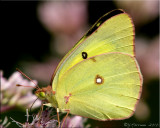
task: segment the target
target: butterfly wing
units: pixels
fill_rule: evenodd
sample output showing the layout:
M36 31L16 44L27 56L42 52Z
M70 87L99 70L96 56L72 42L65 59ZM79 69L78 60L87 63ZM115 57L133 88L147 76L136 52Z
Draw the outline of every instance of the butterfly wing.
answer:
M64 74L61 79L58 83L57 89L56 98L58 102L58 105L61 111L66 110L70 110L70 113L73 114L100 120L106 120L119 119L126 118L132 115L135 108L137 102L140 97L142 84L142 77L138 66L135 58L130 55L125 54L121 53L110 53L106 54L103 54L92 57L85 60L75 65Z
M53 91L55 91L59 81L65 72L66 72L75 65L80 62L84 60L82 54L84 51L87 55L87 57L90 57L98 55L103 53L116 52L123 52L128 54L132 56L134 56L134 46L133 48L134 42L134 29L131 18L123 11L121 10L115 10L108 13L101 17L81 39L61 61L53 75L53 79L52 87Z

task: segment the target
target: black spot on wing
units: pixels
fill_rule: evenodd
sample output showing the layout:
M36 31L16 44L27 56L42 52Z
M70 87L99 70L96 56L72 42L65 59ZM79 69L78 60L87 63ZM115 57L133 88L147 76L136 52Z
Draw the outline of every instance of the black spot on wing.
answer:
M83 59L87 59L88 55L86 52L82 52L82 57Z

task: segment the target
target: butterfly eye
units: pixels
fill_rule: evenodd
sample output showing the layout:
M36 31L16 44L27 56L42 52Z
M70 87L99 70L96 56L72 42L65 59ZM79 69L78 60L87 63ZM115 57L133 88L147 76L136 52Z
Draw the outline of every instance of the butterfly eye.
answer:
M35 93L38 98L42 100L46 99L46 95L45 92L40 91L42 92L37 92Z
M87 58L88 54L86 52L82 52L82 58L85 59Z

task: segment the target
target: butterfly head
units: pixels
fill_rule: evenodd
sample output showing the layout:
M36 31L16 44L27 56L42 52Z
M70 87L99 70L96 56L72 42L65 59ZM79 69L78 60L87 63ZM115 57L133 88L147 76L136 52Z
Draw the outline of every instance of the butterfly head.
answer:
M56 92L52 91L52 89L50 85L48 86L43 88L39 88L35 93L38 98L42 100L47 100L47 95L51 94L54 95L55 93Z

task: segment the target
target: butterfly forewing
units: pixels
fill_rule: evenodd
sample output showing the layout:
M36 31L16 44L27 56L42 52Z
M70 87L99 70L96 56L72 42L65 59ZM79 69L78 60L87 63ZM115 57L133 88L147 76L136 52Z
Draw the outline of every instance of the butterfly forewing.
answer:
M55 74L53 75L54 79L52 85L53 90L56 91L59 81L61 81L61 77L71 68L78 63L82 61L87 58L84 58L82 53L86 53L88 58L90 57L98 55L103 53L116 52L121 52L126 53L132 56L134 56L134 46L133 48L134 42L134 29L131 18L125 13L124 12L119 10L115 10L105 15L99 20L96 23L88 32L76 45L62 60L56 70ZM109 16L109 20L107 15L111 15L114 14L114 16L113 17ZM104 21L104 20L107 16L106 21ZM117 11L117 16L116 14Z

